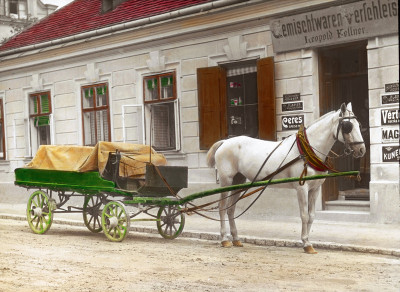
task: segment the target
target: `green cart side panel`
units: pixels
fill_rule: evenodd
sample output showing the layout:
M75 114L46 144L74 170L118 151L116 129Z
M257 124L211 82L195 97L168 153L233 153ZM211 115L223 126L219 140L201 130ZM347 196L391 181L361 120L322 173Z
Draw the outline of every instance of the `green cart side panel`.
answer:
M61 190L76 191L82 193L112 192L120 192L115 189L115 184L111 181L105 180L101 178L98 172L77 172L69 171L47 170L40 169L18 168L15 171L15 184L21 186L31 188L46 188L56 190Z

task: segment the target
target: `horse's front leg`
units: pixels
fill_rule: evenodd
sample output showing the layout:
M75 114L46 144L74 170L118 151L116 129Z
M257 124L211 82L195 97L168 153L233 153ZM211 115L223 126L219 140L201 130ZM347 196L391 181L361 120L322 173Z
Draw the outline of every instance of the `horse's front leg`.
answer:
M307 200L306 195L308 192L308 188L304 187L297 189L297 194L301 219L302 223L301 239L303 243L303 248L306 253L315 253L315 251L312 246L308 239L309 235L309 230L308 226L309 222L309 217Z
M313 222L315 218L315 208L316 200L321 190L321 186L317 188L309 191L308 194L308 214L309 216L307 228L307 233L310 234L311 227ZM313 254L317 253L312 246L311 244L310 246L306 252L309 253Z

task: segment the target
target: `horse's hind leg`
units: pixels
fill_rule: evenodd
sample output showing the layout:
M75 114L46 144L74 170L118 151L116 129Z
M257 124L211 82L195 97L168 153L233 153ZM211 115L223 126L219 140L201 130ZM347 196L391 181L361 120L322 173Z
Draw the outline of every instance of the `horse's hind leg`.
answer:
M242 247L243 245L239 239L237 230L235 222L235 212L236 204L241 194L241 192L236 191L238 192L233 191L229 200L228 208L227 212L229 220L230 227L230 231L233 239L233 245L238 247ZM234 177L232 185L243 184L246 180L246 178L240 173L239 173Z
M222 247L231 247L232 245L231 241L228 239L227 234L226 227L225 216L227 212L227 205L228 201L227 198L228 192L223 192L225 193L221 193L221 196L219 204L220 225L221 243Z

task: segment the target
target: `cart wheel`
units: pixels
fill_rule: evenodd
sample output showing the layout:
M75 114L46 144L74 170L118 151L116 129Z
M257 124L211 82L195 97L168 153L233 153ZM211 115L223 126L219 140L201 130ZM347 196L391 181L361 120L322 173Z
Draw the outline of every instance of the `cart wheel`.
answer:
M127 234L130 224L130 217L127 215L124 204L120 202L113 201L106 204L102 212L101 222L103 231L108 239L118 242L123 240Z
M43 191L35 191L30 197L28 201L27 208L27 219L30 227L33 232L39 234L43 234L48 231L52 224L53 216L52 210L54 207L51 208L50 205L48 195Z
M102 229L101 220L101 216L103 208L103 204L102 202L103 196L99 196L91 195L85 197L85 201L83 207L83 217L84 223L88 229L92 232L97 233L101 231Z
M159 234L163 237L167 239L174 239L180 235L183 230L185 222L185 215L179 211L179 206L161 206L157 214L157 219L160 219L157 222L157 227Z

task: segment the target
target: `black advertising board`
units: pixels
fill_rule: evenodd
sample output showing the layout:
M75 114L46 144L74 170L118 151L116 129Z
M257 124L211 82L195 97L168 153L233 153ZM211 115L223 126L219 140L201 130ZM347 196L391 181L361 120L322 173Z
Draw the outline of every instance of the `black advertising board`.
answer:
M294 93L290 94L283 94L283 102L287 102L300 101L300 93Z
M399 83L392 83L388 84L385 84L385 92L398 92L399 90Z
M282 116L282 129L283 131L296 130L300 128L300 125L304 123L304 115L291 115L289 116Z
M399 142L399 130L400 129L391 127L381 128L382 132L382 143L395 143Z
M400 110L398 109L382 109L381 112L381 125L392 125L399 124L400 118Z
M400 160L400 152L398 144L397 146L382 146L382 162L399 162Z
M303 102L301 101L299 102L283 103L282 106L282 112L293 111L298 111L303 110Z
M386 93L381 95L381 101L382 105L389 105L399 103L399 93Z

